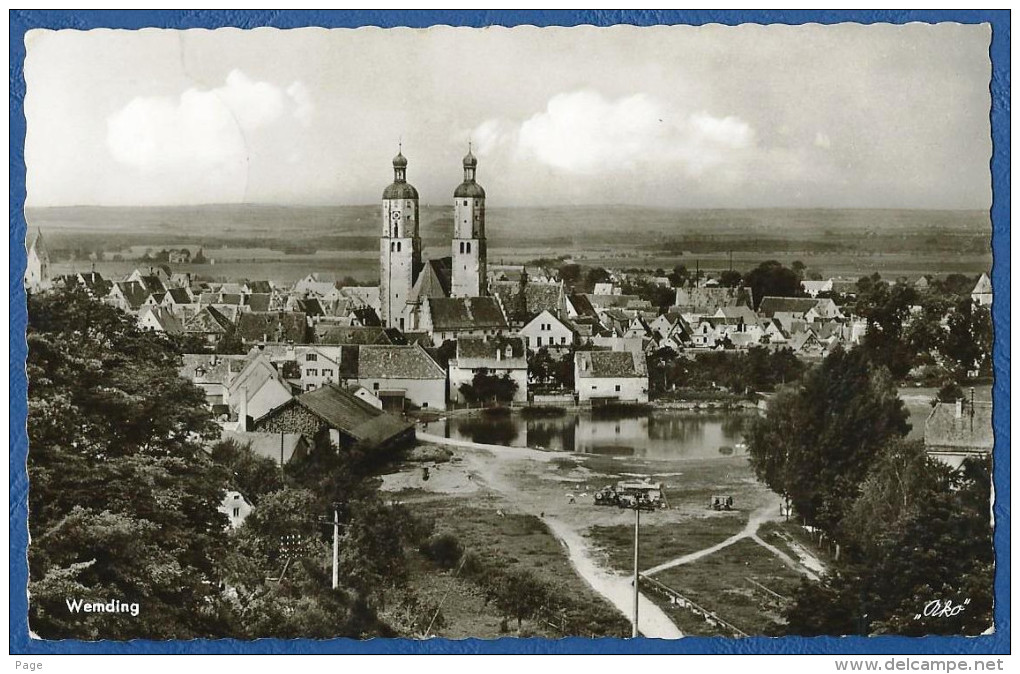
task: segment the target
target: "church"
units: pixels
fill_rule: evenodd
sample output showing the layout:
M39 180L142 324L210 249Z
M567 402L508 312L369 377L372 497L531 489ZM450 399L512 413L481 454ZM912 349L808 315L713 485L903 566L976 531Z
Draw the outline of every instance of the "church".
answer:
M408 161L400 151L393 161L394 180L384 191L382 199L382 234L380 242L380 318L384 326L409 332L418 331L435 332L434 318L438 315L462 317L453 333L457 335L499 334L506 326L499 303L487 293L487 256L485 226L485 191L476 179L478 161L470 149L463 160L463 182L454 190L453 229L450 256L434 260L423 260L419 224L419 194L407 180Z

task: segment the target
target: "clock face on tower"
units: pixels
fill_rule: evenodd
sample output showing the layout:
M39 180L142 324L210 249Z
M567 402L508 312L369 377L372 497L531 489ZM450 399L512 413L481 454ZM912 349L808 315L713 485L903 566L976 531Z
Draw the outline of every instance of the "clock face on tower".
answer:
M394 211L392 212L391 213L391 220L395 223L399 222L401 215L399 211Z

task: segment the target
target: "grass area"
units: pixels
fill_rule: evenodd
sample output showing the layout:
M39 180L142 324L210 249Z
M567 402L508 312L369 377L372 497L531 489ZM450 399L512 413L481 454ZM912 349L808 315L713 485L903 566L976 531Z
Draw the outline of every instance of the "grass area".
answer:
M746 579L750 579L789 599L802 578L770 552L750 539L745 539L691 564L677 567L656 574L655 579L678 591L749 635L774 635L780 633L783 602L756 588ZM725 635L723 628L712 626L687 610L671 606L668 600L658 595L651 595L656 602L666 610L684 632L694 635Z
M470 503L462 499L440 499L416 504L418 514L435 519L437 534L451 533L456 537L466 552L472 553L483 563L503 571L518 569L527 571L548 587L555 604L564 608L568 624L573 625L573 636L605 635L610 636L626 636L629 632L629 621L578 576L571 565L565 549L539 518L529 515L507 513L501 516L497 508L483 503L488 497L481 496ZM557 637L565 635L537 621L528 621L526 627L536 634ZM484 613L497 613L493 607L485 607L482 614L467 601L461 608L476 616L476 620L488 624ZM558 620L560 613L546 616Z
M666 525L641 524L640 568L645 569L719 543L740 531L748 520L745 513L732 512L714 512L709 516ZM622 571L631 571L633 564L633 526L594 526L588 532L596 548L605 551L610 567ZM654 521L654 512L646 518Z
M829 567L835 560L834 549L830 550L828 544L818 545L818 539L805 530L797 521L789 521L771 522L763 524L758 533L762 539L790 555L793 559L798 559L798 555L790 543L791 540L804 548Z

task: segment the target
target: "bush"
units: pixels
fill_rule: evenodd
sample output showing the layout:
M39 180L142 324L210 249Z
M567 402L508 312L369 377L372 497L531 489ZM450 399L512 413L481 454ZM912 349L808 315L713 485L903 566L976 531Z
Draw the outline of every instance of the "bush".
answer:
M449 534L441 534L430 538L421 548L420 552L443 569L451 569L455 567L463 555L463 548L456 536Z

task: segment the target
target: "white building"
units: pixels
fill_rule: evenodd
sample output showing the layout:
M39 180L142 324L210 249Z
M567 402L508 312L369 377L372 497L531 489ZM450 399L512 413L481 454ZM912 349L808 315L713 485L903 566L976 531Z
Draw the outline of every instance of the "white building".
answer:
M487 339L474 337L458 338L456 355L449 363L449 387L450 401L463 403L464 399L460 391L462 385L471 383L477 373L484 370L490 375L507 376L518 385L512 402L526 402L528 398L528 371L527 354L524 339L520 337L500 337Z
M546 347L552 350L567 350L574 345L575 334L572 328L558 318L548 310L544 310L520 329L519 334L527 341L527 348L533 351Z
M983 273L979 279L971 294L972 300L976 303L982 306L991 306L993 298L993 291L991 282L987 274Z
M575 389L579 403L632 402L647 403L649 385L646 359L644 353L601 351L582 351L575 354Z

